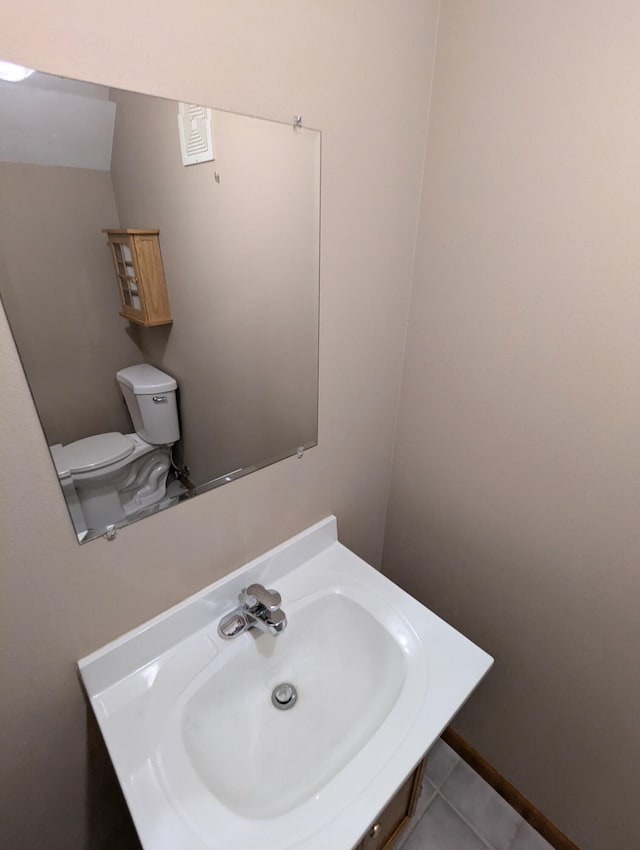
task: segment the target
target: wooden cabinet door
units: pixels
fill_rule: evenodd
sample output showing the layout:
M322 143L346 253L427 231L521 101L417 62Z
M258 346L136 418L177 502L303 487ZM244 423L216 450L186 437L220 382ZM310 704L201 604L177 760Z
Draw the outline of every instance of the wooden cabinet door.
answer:
M119 291L122 309L121 315L139 323L144 323L146 319L142 294L140 290L140 277L133 239L129 235L109 234L109 240Z
M370 827L361 843L357 846L356 850L389 850L393 842L413 815L420 791L423 771L426 759L424 759L407 779Z

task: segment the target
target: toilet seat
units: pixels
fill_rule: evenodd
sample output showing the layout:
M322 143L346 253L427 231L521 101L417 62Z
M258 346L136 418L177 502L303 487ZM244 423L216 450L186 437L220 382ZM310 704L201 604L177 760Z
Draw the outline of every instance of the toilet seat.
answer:
M109 433L94 435L74 442L64 446L59 444L51 447L51 452L58 474L60 478L76 473L87 472L105 467L117 462L129 456L133 451L136 444L132 438L119 432L109 432Z

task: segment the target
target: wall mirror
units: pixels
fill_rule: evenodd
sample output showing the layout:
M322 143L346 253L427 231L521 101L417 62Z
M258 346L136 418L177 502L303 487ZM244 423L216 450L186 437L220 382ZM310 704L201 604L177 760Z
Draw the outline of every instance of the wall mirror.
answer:
M317 444L320 187L320 133L293 121L290 125L38 73L18 82L0 81L0 294L79 542L89 540Z

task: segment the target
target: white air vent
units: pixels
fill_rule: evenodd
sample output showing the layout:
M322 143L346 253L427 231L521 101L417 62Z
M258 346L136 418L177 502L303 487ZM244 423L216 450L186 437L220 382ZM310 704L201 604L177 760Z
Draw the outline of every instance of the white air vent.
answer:
M214 160L215 156L212 127L212 110L208 107L180 102L178 119L180 140L183 164L188 165Z

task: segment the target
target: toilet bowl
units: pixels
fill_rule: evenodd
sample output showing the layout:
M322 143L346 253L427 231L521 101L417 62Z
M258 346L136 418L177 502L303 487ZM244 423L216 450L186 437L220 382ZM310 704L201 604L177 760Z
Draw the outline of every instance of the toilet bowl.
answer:
M124 435L116 431L86 438L66 446L58 445L50 447L59 478L64 485L66 478L73 483L87 527L91 529L99 529L125 519L132 519L144 509L162 500L166 491L166 478L171 464L169 448L155 446L145 442L136 433Z
M178 385L174 379L152 366L143 364L122 370L116 376L129 410L136 431L129 434L112 432L90 436L66 445L58 444L51 446L50 450L64 491L73 485L87 528L97 531L126 520L131 520L161 504L166 494L167 476L171 466L171 446L180 437L175 394Z

